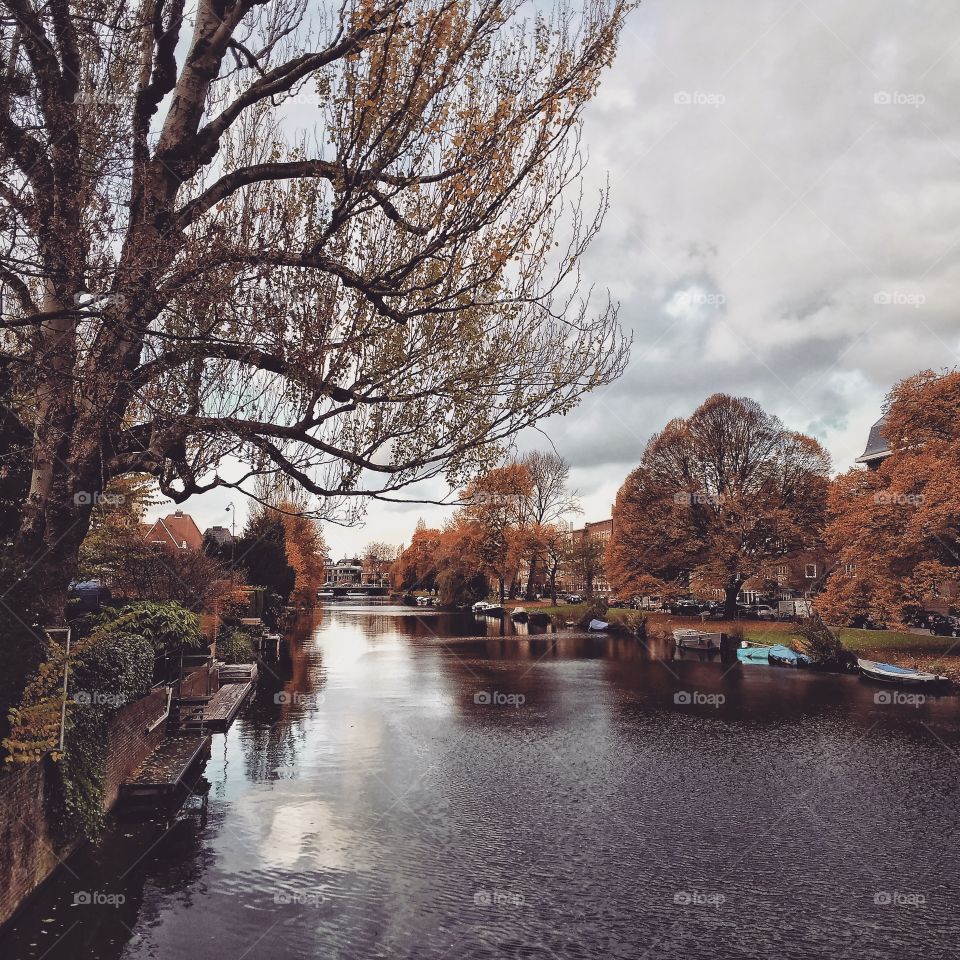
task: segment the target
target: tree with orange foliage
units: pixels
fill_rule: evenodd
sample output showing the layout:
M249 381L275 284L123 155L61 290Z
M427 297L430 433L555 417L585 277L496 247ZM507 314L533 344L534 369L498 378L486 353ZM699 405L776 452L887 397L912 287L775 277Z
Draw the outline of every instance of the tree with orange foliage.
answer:
M623 594L648 589L655 582L664 590L695 573L703 584L724 590L726 615L735 616L737 597L744 582L762 570L772 559L815 544L824 523L830 463L829 456L814 438L789 430L752 400L717 394L707 399L688 419L675 419L649 441L640 464L628 477L618 494L613 517L613 532L607 553L607 574L616 592Z
M436 581L437 570L437 555L442 531L434 528L428 528L421 517L418 522L410 544L402 550L396 560L391 566L391 582L394 589L401 592L409 592L416 589L434 590Z
M480 568L497 583L501 603L505 598L507 584L511 584L515 578L527 544L527 524L526 503L531 494L532 483L529 469L522 463L511 463L488 471L468 485L461 497L464 505L461 511L462 517L472 528L475 538L471 546Z
M902 623L932 598L953 594L960 585L960 484L957 473L960 462L960 371L938 374L928 370L903 380L894 387L886 400L883 433L892 452L875 470L852 469L834 482L829 501L830 522L826 530L826 541L839 557L837 567L817 605L828 620L841 624L862 616L885 622Z
M287 562L294 571L294 585L290 595L290 604L311 610L316 604L318 593L325 583L325 562L327 547L319 522L305 513L302 506L290 500L284 500L276 507L281 513L284 533Z

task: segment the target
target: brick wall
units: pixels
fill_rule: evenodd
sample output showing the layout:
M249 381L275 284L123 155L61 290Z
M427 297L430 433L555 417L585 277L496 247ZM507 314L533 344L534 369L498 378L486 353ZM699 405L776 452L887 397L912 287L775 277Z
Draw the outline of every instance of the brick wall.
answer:
M72 850L55 852L46 812L47 778L52 761L46 759L38 763L0 770L0 925L9 920L21 902L54 871ZM110 809L116 801L121 784L157 746L165 735L166 723L161 723L149 734L146 729L163 715L167 701L166 688L159 688L148 695L117 710L108 726L105 789L105 808ZM202 693L205 688L209 669L203 668L191 674L185 682Z
M140 699L117 710L110 721L107 738L107 756L105 786L105 808L110 809L116 802L121 784L157 747L165 735L166 724L162 723L150 733L146 729L164 714L167 704L167 689L163 687Z
M55 852L45 813L45 798L47 770L51 761L45 760L38 763L4 770L0 775L0 925L9 919L22 901L59 866L60 860Z

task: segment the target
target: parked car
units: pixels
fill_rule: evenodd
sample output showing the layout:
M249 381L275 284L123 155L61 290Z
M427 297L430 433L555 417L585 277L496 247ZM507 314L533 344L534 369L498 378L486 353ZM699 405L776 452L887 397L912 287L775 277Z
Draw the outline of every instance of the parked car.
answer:
M858 629L877 630L886 630L887 626L885 623L875 619L869 615L857 615L850 622L850 626Z
M773 620L777 619L777 611L771 605L765 604L751 604L752 618L763 620Z
M724 619L725 613L725 604L720 601L708 601L703 607L701 614L706 616L707 619L716 620Z
M583 602L583 597L577 594L571 594L566 597L566 602L569 604L578 604Z
M701 611L701 605L692 600L677 600L670 602L668 607L669 613L674 616L698 616Z
M935 613L928 613L925 624L932 634L940 636L960 636L960 622L956 617Z

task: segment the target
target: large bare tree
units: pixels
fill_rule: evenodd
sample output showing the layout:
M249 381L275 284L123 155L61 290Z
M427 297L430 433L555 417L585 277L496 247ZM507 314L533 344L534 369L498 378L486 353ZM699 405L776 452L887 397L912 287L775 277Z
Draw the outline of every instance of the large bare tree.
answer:
M578 288L577 260L598 228L606 200L581 205L579 118L611 58L628 5L622 0L594 0L535 16L515 0L356 0L339 6L296 0L169 0L0 0L0 280L4 408L26 431L30 477L15 539L20 566L45 582L48 615L56 616L94 501L110 479L132 472L150 473L174 502L217 487L242 485L256 474L288 475L314 495L327 515L366 496L388 497L412 482L440 475L459 485L507 437L542 417L569 410L582 394L619 374L627 351L609 302L595 310Z

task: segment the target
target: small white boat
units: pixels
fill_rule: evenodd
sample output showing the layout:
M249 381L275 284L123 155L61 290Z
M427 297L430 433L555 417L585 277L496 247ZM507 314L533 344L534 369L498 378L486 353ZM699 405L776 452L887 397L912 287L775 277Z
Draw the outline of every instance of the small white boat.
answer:
M511 612L511 619L516 622L526 622L528 619L528 613L524 607L518 606Z
M607 630L610 625L606 622L596 619L592 619L588 626L588 631L595 632L601 632Z
M911 685L944 684L949 682L948 677L901 667L890 664L862 659L858 659L857 664L862 675L878 682L897 685Z
M673 631L673 638L678 648L702 650L719 650L721 643L721 632L710 632L693 629L678 629Z

